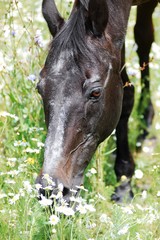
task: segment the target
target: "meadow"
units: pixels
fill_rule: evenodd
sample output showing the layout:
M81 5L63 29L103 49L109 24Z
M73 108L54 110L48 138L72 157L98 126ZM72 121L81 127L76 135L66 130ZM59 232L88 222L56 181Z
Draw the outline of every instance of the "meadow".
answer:
M153 44L150 56L152 100L156 111L153 124L149 135L142 148L142 152L136 153L135 149L137 133L137 113L136 108L140 91L140 74L136 49L133 38L133 28L135 21L135 7L133 7L129 23L126 43L127 47L126 57L128 73L136 89L136 95L135 106L130 121L130 132L129 137L130 143L136 163L136 169L132 183L135 196L131 203L118 205L110 201L110 197L114 190L116 183L115 175L113 169L115 144L113 135L99 146L85 174L84 188L81 186L79 197L71 197L72 207L67 206L62 197L62 186L58 185L58 194L53 196L53 200L43 197L41 201L37 201L37 191L39 186L34 183L42 165L46 130L42 102L36 88L39 72L43 65L47 52L49 42L51 38L41 12L41 1L5 0L0 2L0 12L1 16L0 29L0 239L7 240L107 240L113 239L120 240L160 240L160 132L160 27L159 23L160 13L160 6L158 6L154 14L155 36L156 43ZM56 0L58 7L66 18L70 12L72 1ZM49 207L55 201L54 209L50 211Z

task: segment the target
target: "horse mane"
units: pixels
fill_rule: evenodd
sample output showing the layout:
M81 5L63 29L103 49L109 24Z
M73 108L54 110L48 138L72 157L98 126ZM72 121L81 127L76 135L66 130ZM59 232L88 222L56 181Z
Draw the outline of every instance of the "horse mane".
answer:
M85 13L88 7L88 0L79 0L76 5L67 21L56 36L54 38L51 44L51 53L53 58L55 59L59 56L61 52L65 52L66 51L68 52L70 56L74 56L75 61L77 57L77 56L81 55L82 56L86 58L87 58L90 51L89 47L87 46L86 39L86 22ZM52 50L53 52L55 54L52 54Z

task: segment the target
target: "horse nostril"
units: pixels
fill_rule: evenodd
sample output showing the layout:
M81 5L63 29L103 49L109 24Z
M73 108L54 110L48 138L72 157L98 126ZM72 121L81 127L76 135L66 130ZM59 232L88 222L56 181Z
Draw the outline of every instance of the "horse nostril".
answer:
M49 185L49 182L41 176L38 176L36 180L36 187L38 195L37 197L39 201L40 199L41 201L42 197L46 197L49 198L52 193L54 189L55 184L53 184L53 180Z
M64 186L63 192L63 196L67 195L69 193L69 189L65 187Z
M42 187L38 190L38 195L37 197L39 201L44 199L42 198L44 197L48 199L52 199L55 198L57 202L58 200L63 198L64 199L68 202L69 202L70 196L70 190L68 188L64 187L63 190L58 189L58 186L56 187L51 190L46 189Z
M45 190L42 188L41 187L38 191L38 197L37 195L38 200L42 200L42 196L45 196Z
M69 188L65 187L64 186L58 179L52 178L48 175L41 175L40 177L39 175L36 181L38 193L38 195L37 197L39 201L46 199L54 199L57 201L58 201L63 198L65 201L69 202L70 200L71 193Z

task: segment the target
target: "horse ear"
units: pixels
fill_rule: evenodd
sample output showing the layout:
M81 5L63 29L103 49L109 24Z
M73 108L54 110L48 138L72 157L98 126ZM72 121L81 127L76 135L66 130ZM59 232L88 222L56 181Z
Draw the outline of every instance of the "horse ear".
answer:
M54 37L64 23L64 20L59 13L54 1L55 0L43 0L42 7L42 12L45 19L48 25L48 27L53 37Z
M107 25L108 19L108 10L107 1L105 0L90 0L89 2L88 9L89 17L94 35L99 36L101 36L103 32L104 32Z

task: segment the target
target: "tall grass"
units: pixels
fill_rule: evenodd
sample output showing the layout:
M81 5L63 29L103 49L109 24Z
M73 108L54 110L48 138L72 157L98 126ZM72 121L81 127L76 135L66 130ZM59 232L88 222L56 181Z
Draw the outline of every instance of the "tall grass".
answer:
M36 87L39 72L43 65L47 52L47 48L50 38L46 25L41 15L41 0L29 1L0 1L1 16L0 49L0 153L0 239L13 240L37 240L56 239L60 240L109 239L160 239L160 185L160 152L157 141L148 141L145 145L141 154L135 154L137 169L133 182L135 197L130 205L118 205L110 202L110 197L114 189L115 175L113 170L114 156L110 153L115 147L114 139L110 138L99 147L85 175L85 188L81 190L81 198L72 198L73 208L68 208L61 197L61 186L59 186L58 193L53 199L59 199L52 211L46 206L52 204L44 198L42 202L37 200L37 187L34 183L43 161L43 146L46 134L42 102L37 92ZM159 103L160 89L159 84L160 72L158 66L160 58L160 48L155 44L152 53L154 59L151 65L152 89L152 98L157 112L150 135L159 138L160 127L159 120L160 101ZM128 71L132 70L131 78L139 92L140 84L137 80L139 73L138 60L133 47L132 29L134 22L135 10L133 10L129 27L127 46L127 61ZM135 118L137 114L135 110L130 121L130 144L134 144L137 135ZM59 1L56 4L66 18L70 11L71 1ZM159 27L158 23L160 10L158 7L154 16L157 43L160 43Z

